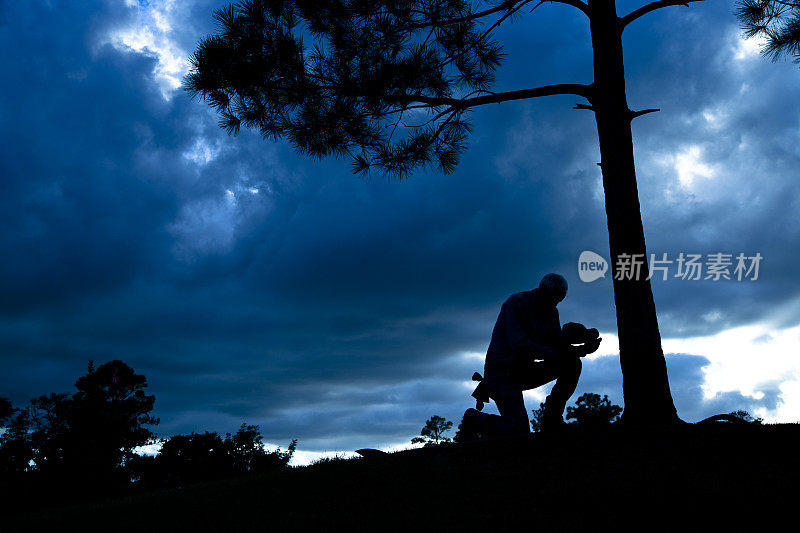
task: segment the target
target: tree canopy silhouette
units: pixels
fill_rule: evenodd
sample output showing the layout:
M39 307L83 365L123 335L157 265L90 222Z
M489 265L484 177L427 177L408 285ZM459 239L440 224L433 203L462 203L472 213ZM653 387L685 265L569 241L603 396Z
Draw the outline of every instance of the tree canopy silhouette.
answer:
M31 429L30 437L36 470L69 476L77 475L86 480L109 481L113 478L124 479L123 465L132 459L134 448L151 442L155 434L146 426L158 424L158 420L150 415L156 398L143 392L147 386L146 378L121 361L113 360L95 368L93 362L89 362L87 374L75 381L75 394L52 394L33 399L29 412Z
M739 0L736 7L736 14L748 38L755 37L763 38L765 43L761 51L765 55L775 61L785 56L791 56L795 62L800 63L800 0Z
M122 361L114 360L97 367L90 360L87 374L76 380L74 393L53 393L35 398L25 408L14 408L6 402L0 402L4 416L0 416L3 431L0 437L0 499L9 502L16 511L120 494L129 489L131 482L130 464L136 459L135 448L151 442L154 436L149 427L159 422L151 414L155 398L145 393L147 380Z
M391 177L402 177L421 167L432 166L444 172L452 172L465 148L470 127L467 113L479 106L552 95L574 95L582 100L574 107L594 112L597 125L612 265L619 256L647 258L634 165L631 120L658 109L631 110L627 105L622 47L623 30L637 19L659 9L701 0L657 0L618 17L614 0L495 0L487 2L459 0L247 0L216 11L218 33L202 39L191 59L191 69L184 83L187 90L203 99L220 114L220 125L232 135L247 127L273 139L286 138L298 152L315 157L350 156L355 173L367 173L374 167ZM494 73L505 55L493 32L505 22L553 3L566 4L589 23L595 79L588 83L562 83L493 92ZM669 386L646 260L638 277L613 276L625 404L624 418L629 421L670 422L678 420Z

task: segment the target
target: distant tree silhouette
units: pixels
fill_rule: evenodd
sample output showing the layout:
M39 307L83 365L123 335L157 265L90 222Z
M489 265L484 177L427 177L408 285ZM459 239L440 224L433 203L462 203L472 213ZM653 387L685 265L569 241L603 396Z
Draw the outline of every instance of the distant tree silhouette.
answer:
M267 451L262 442L262 436L257 426L243 424L235 434L226 434L224 438L215 432L193 433L186 435L176 435L164 440L158 455L137 457L131 465L138 482L147 487L159 487L178 486L205 481L210 481L250 473L263 473L285 467L293 456L296 446L296 440L291 442L286 451L281 450Z
M367 173L373 168L398 179L421 167L432 167L446 173L453 171L466 147L470 131L469 112L479 106L552 95L573 95L583 100L574 107L594 112L597 125L612 264L616 270L616 257L647 257L635 172L631 120L658 109L630 110L627 103L622 46L623 32L630 23L656 10L700 0L657 0L619 17L614 0L492 0L487 2L456 0L247 0L215 11L218 33L203 39L192 56L185 88L203 99L220 114L220 126L233 135L245 126L273 139L286 138L298 152L316 158L350 156L354 173ZM490 90L504 54L493 32L503 22L516 19L520 13L555 3L570 5L576 15L589 21L595 79L590 83L554 84L508 91ZM625 420L671 423L678 420L669 386L647 263L643 262L639 278L623 275L613 277L625 403Z
M117 470L131 458L135 447L151 443L156 435L146 426L158 424L159 420L151 415L155 400L154 395L146 395L144 390L147 386L146 378L121 361L115 360L102 365L95 370L90 362L88 373L76 381L75 385L78 390L72 397L69 424L72 440L81 450L75 450L86 466L102 471L106 469Z
M30 434L30 418L28 410L13 408L11 402L4 398L0 398L0 426L5 430L0 438L0 476L8 476L20 474L31 470L31 464L34 454Z
M6 422L11 416L15 410L13 407L11 402L6 398L0 397L0 427L4 427Z
M130 488L130 463L135 457L134 448L152 441L154 435L146 426L157 424L158 420L150 415L155 397L143 393L147 385L146 379L123 362L114 360L95 368L90 360L87 373L75 382L76 392L44 395L33 399L27 407L9 410L9 403L1 401L4 431L0 440L0 490L16 509L28 509L120 494Z
M584 393L576 400L576 405L567 407L566 420L574 419L577 424L584 426L593 426L607 424L617 421L622 411L622 407L611 403L606 394L601 398L599 394L591 393Z
M145 394L146 379L120 360L113 360L95 369L93 362L89 362L87 374L75 381L75 394L51 394L34 398L27 409L18 412L4 448L12 441L19 457L18 468L24 459L23 455L29 454L32 465L25 465L56 483L69 482L86 488L103 489L127 484L126 464L133 458L133 448L151 442L154 435L146 426L157 424L158 420L150 415L155 400L154 396Z
M739 0L736 5L736 14L741 24L747 38L756 37L763 38L765 43L761 51L766 56L775 61L785 56L791 56L795 62L800 62L800 0Z
M165 440L160 453L155 456L143 456L133 452L136 447L155 442L155 434L148 428L159 421L150 414L154 406L155 396L145 394L146 378L121 361L114 360L97 367L90 360L87 373L75 382L76 392L44 395L32 400L25 409L17 409L5 398L0 398L0 500L17 511L124 494L135 488L168 487L250 473L263 473L286 467L295 452L296 440L291 442L286 450L266 451L258 426L244 424L234 433L221 437L216 433L178 435Z
M296 448L297 440L292 441L284 452L279 449L269 452L265 450L260 431L258 426L242 424L235 434L226 434L225 441L229 449L234 471L240 473L263 472L286 466L293 456Z
M52 474L64 469L69 462L70 450L75 450L76 454L80 450L79 446L72 444L74 435L70 431L71 397L65 393L52 393L32 399L26 411L29 417L30 439L34 454L33 462L37 471Z
M426 446L438 445L444 442L450 442L450 438L444 437L444 434L451 430L453 423L439 416L434 415L430 418L420 432L421 437L415 437L410 440L414 444L423 444Z

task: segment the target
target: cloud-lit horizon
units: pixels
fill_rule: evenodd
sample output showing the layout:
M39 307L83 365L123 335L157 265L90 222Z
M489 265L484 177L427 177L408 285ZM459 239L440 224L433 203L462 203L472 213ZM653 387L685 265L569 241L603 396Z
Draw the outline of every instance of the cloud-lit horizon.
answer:
M571 109L577 99L562 95L477 108L468 150L454 173L419 172L404 181L353 177L348 160L313 161L248 131L229 138L208 106L179 88L196 41L213 30L212 11L226 2L206 0L107 0L87 3L36 1L0 5L0 41L7 53L2 86L1 219L0 394L20 405L43 393L68 391L88 362L121 359L148 377L161 436L202 430L230 432L244 422L260 425L266 441L285 447L295 437L303 453L398 446L410 440L434 413L457 422L472 402L470 375L480 369L499 307L510 294L535 287L544 273L561 272L570 283L569 297L559 306L562 322L577 321L599 329L604 340L598 353L587 359L577 393L597 392L623 404L611 278L584 283L578 279L577 258L586 249L608 258L608 240L595 123L590 112ZM633 122L638 182L648 252L675 258L680 253L763 255L758 280L652 280L673 395L680 416L689 421L742 408L769 421L800 421L800 286L796 281L800 218L800 68L789 62L772 63L759 55L758 42L743 40L730 3L710 0L651 14L627 27L624 38L628 99L632 109L661 108ZM568 5L545 5L497 31L509 57L498 71L497 90L511 90L553 83L590 83L593 74L587 21ZM544 398L545 389L525 393L529 411ZM644 2L618 1L618 12L627 13Z

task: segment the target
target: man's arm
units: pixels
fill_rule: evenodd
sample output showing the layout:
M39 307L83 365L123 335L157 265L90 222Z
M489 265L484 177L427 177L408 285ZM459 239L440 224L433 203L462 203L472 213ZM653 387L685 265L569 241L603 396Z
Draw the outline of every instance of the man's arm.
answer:
M532 357L536 359L547 360L556 357L558 353L556 348L535 342L531 339L522 321L520 310L514 305L507 304L503 306L500 318L503 322L505 337L512 351L515 358L522 357Z

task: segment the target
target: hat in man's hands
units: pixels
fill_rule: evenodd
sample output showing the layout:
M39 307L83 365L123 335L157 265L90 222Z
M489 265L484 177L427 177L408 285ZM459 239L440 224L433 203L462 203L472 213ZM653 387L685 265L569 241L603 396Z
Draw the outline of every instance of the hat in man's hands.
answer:
M599 337L599 331L595 328L588 329L583 324L572 322L562 325L562 337L570 344L583 344L595 340Z

